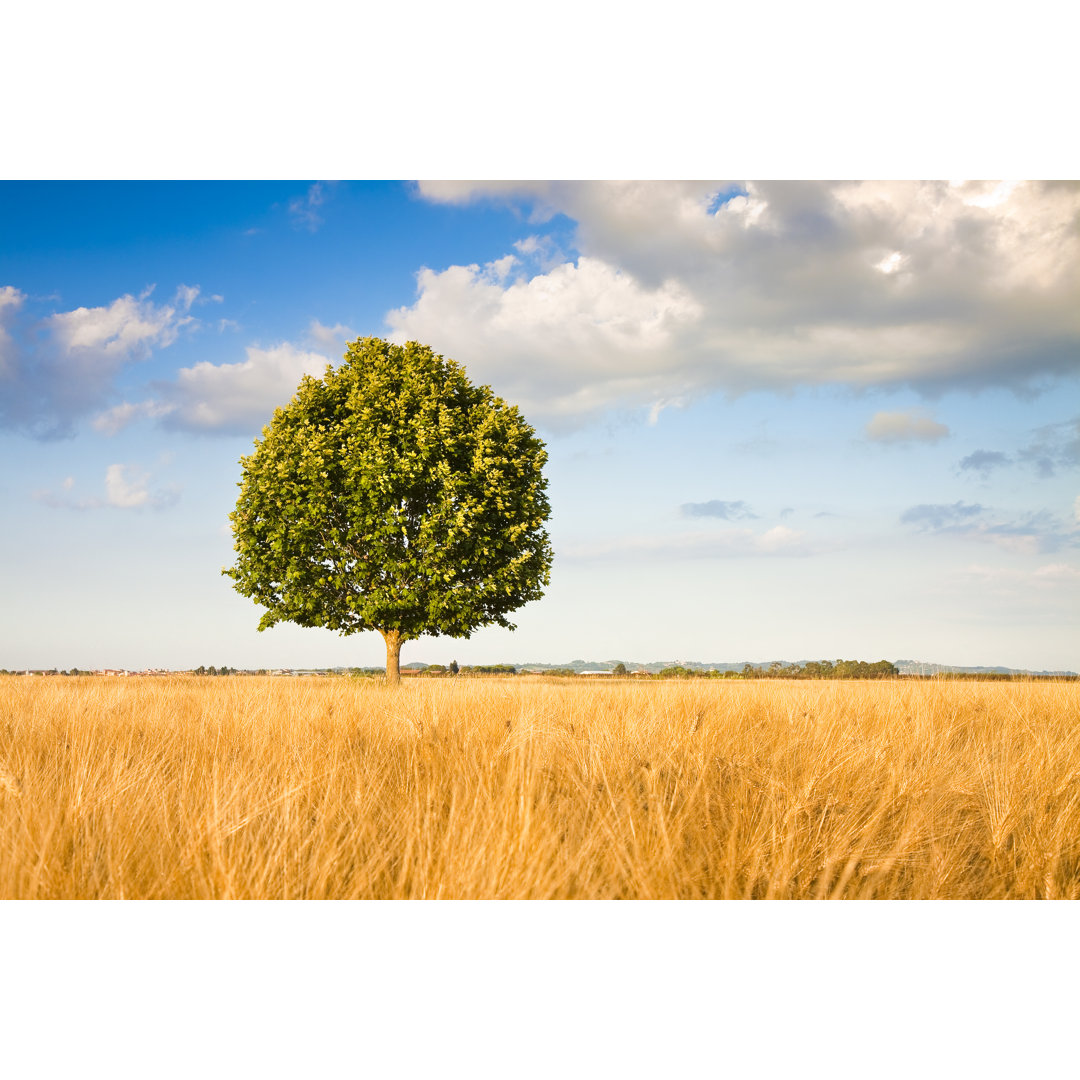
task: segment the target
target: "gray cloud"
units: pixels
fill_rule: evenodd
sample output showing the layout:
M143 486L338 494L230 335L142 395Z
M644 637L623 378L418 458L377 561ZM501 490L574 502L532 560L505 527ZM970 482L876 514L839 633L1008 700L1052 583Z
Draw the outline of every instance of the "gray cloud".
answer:
M1064 548L1080 546L1080 529L1046 510L1027 513L1012 519L999 514L991 517L988 509L980 505L958 502L953 504L921 505L909 508L899 517L902 523L912 525L920 530L990 544L1020 554L1052 553Z
M1070 420L1044 426L1033 431L1031 442L1015 451L1015 457L1001 451L980 449L960 460L959 465L960 470L980 472L984 477L996 469L1014 465L1030 466L1040 478L1052 478L1059 470L1080 467L1080 416Z
M958 466L962 470L976 471L986 475L993 470L1011 464L1011 460L1006 454L996 451L978 450L961 459Z
M1014 521L1004 521L988 524L974 531L972 538L993 543L1002 548L1023 553L1053 553L1062 549L1080 546L1080 530L1065 523L1057 516L1044 510L1026 514Z
M25 296L18 290L11 286L2 286L0 290L0 379L5 379L14 368L17 359L15 341L9 328L16 320L25 300Z
M983 513L984 508L978 504L966 504L959 501L953 504L922 504L911 507L901 514L900 521L905 524L911 524L924 529L939 531L956 523L966 521Z
M386 316L394 337L428 340L442 353L468 359L470 370L536 415L571 421L605 409L706 393L819 384L916 388L927 394L992 386L1034 390L1080 371L1080 229L1080 184L721 182L419 184L422 197L452 204L493 197L575 220L578 257L536 274L516 258L421 272L417 301ZM909 425L908 439L942 436L930 423Z
M713 517L725 520L750 519L756 519L759 515L753 513L748 504L742 500L732 501L711 500L706 502L698 503L685 503L680 508L681 515L688 517Z
M103 306L52 313L42 318L26 314L26 296L11 286L0 289L0 427L47 440L72 435L77 419L103 408L114 395L115 378L125 366L147 360L155 348L168 347L185 329L193 329L198 322L189 312L199 296L199 288L181 285L173 299L160 305L151 301L149 288L137 297L127 294Z
M1018 451L1018 460L1034 467L1039 477L1046 478L1054 476L1058 469L1076 468L1080 463L1080 417L1066 422L1046 426L1037 430L1031 443Z

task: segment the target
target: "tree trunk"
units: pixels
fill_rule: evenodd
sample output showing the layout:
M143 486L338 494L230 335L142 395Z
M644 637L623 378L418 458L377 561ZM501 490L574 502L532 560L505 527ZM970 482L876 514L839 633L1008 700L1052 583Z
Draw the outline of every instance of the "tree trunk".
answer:
M387 630L382 632L386 645L387 656L386 661L386 679L387 685L396 686L400 684L399 658L402 639L400 631L396 630Z

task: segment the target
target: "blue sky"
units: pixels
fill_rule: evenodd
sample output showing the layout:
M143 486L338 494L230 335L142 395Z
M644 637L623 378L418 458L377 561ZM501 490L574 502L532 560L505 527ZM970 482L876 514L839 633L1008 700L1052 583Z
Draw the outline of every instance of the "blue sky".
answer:
M425 341L518 405L547 439L555 564L548 596L520 610L517 631L481 630L468 641L426 639L406 645L402 662L562 661L577 658L746 660L860 657L1080 670L1080 392L1080 185L1006 182L774 183L736 182L506 182L0 183L0 497L5 509L0 667L380 664L385 653L377 633L347 637L286 626L257 634L259 611L219 574L232 557L226 517L235 500L239 457L303 375L339 360L346 340L367 334Z

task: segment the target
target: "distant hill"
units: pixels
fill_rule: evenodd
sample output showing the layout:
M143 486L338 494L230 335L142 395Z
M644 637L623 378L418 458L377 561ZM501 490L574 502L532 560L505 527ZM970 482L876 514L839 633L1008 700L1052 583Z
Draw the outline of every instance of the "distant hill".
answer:
M948 673L1021 675L1052 676L1076 676L1077 672L1062 670L1047 670L1013 669L1001 666L988 667L943 665L921 661L905 660L895 660L894 663L902 675L930 675Z
M803 667L809 660L779 660L724 662L704 662L688 660L669 660L642 662L626 660L612 660L590 661L578 659L563 663L526 663L515 665L519 671L540 671L556 669L571 669L577 672L592 670L611 670L621 661L631 672L640 670L657 673L665 668L678 665L691 670L741 671L746 664L765 670L773 663L779 663L786 667L795 664ZM1001 666L972 666L944 665L921 661L905 660L893 660L894 664L902 675L929 675L945 673L1056 676L1076 676L1077 672L1060 670L1051 671L1047 670L1013 669ZM868 657L868 660L881 659Z
M519 671L565 670L571 669L576 672L591 671L611 671L618 663L623 663L629 671L645 671L655 674L666 668L679 666L692 670L741 671L747 664L760 668L768 668L770 664L776 662L788 667L793 663L803 664L807 661L757 661L741 660L737 662L704 662L681 659L670 659L645 662L626 660L613 660L587 661L579 659L564 663L525 663L516 665Z

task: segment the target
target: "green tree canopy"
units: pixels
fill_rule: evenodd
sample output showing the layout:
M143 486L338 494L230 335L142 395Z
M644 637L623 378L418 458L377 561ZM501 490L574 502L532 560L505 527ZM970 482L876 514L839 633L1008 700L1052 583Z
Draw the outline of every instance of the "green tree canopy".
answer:
M237 508L230 516L237 554L235 566L225 570L239 592L267 609L258 624L261 631L282 621L352 633L378 629L387 643L387 679L397 682L400 644L431 633L465 638L484 624L514 628L507 616L527 601L539 598L550 577L551 547L544 526L550 512L542 469L547 457L543 443L518 412L483 386L471 385L462 367L414 341L401 346L367 337L348 345L342 366L328 367L322 379L305 376L292 400L274 413L251 454L240 459L243 471Z

